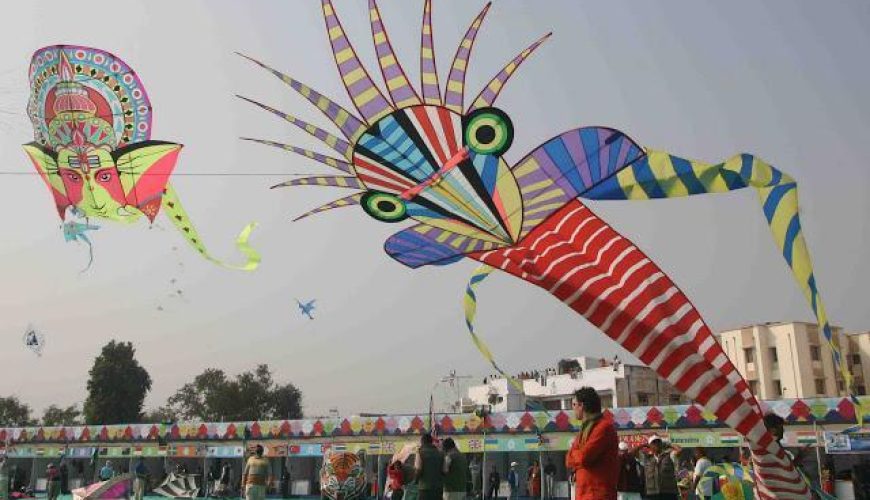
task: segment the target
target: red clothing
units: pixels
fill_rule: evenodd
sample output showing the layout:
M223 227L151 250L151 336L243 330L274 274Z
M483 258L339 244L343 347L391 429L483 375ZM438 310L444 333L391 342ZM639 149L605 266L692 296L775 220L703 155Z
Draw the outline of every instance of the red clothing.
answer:
M401 468L390 467L388 470L388 473L390 489L394 491L402 489L403 483L403 472Z
M591 428L585 441L581 444L582 436L578 434L566 456L566 467L575 471L575 487L576 495L575 500L617 500L617 487L620 471L620 463L618 453L618 436L612 419L609 415L605 415Z

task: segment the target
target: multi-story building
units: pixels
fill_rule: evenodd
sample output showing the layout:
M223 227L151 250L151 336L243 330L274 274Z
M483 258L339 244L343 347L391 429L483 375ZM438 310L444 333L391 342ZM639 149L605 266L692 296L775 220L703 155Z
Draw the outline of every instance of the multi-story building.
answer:
M646 366L624 364L617 359L610 361L582 356L559 361L558 367L522 374L517 377L522 384L523 392L519 390L502 377L492 376L485 378L483 384L468 387L468 396L463 406L465 410L473 409L475 405L491 405L493 411L520 411L540 405L549 410L570 409L573 393L582 386L594 387L601 395L603 407L610 408L632 406L665 405L689 402L673 386Z
M835 366L832 352L817 324L802 322L779 322L754 325L719 333L716 336L734 365L749 384L753 393L762 399L797 398L845 395L844 380ZM866 382L870 373L870 332L847 335L841 327L832 327L834 339L849 370L854 375L854 390L859 395L866 395Z

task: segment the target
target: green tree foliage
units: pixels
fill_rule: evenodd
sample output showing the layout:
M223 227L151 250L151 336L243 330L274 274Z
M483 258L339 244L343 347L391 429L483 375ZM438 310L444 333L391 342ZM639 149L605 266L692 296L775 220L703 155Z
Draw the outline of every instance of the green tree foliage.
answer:
M168 401L168 405L178 418L205 421L241 421L298 418L302 418L301 393L292 383L281 385L275 383L268 365L261 364L253 371L246 371L231 379L221 370L210 368L195 377L193 381L182 386Z
M177 416L172 408L168 406L163 406L146 411L141 418L141 423L158 423L173 422L178 420Z
M87 384L88 395L84 405L85 420L87 424L113 424L135 422L139 421L145 397L151 386L151 379L148 373L135 358L135 350L131 342L117 342L113 340L102 348L102 352L96 359L89 373L90 377Z
M72 405L65 408L62 408L56 405L51 405L43 411L42 426L81 425L81 411L79 410L77 405Z
M15 396L0 397L0 426L25 426L32 425L36 422L31 418L31 409L28 405L23 403Z

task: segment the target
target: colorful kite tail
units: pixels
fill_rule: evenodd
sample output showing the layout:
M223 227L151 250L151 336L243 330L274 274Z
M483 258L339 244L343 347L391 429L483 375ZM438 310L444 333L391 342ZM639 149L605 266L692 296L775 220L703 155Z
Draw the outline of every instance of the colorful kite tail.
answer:
M239 265L227 264L211 256L208 252L198 233L189 218L172 186L167 184L163 197L162 204L163 208L173 224L191 245L206 259L216 264L226 268L245 271L253 271L258 267L261 259L259 253L248 244L249 236L258 223L252 223L245 226L236 239L236 245L240 252L246 256L246 263Z
M633 244L600 219L578 200L573 200L560 209L535 228L514 247L472 254L472 258L507 272L545 289L579 313L694 401L703 405L720 420L746 437L752 448L759 473L758 489L760 498L807 499L810 493L791 461L764 426L760 407L743 379L729 360L696 309L670 279Z
M714 193L721 193L754 187L759 197L764 215L775 241L816 318L827 343L833 352L835 364L843 377L846 388L855 407L859 427L863 421L863 407L853 391L853 378L834 338L817 285L810 255L800 222L797 183L792 177L751 154L738 154L721 163L714 164L682 158L663 151L647 149L646 155L581 196L588 199L639 200L673 198Z

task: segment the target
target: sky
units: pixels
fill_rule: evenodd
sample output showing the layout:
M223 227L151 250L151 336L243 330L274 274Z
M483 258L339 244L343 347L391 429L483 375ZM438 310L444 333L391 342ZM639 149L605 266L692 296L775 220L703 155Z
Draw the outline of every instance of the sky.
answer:
M233 374L267 362L279 381L290 381L302 389L306 414L417 411L425 409L434 384L452 369L478 380L492 371L470 342L460 304L474 261L413 271L391 260L382 250L383 241L399 227L374 221L356 206L291 223L292 219L307 210L348 193L336 188L304 187L270 190L270 186L300 173L332 173L324 166L279 150L238 140L241 135L269 139L329 152L293 126L234 97L240 93L325 127L327 120L279 80L233 53L247 53L293 76L351 109L333 62L317 0L157 0L124 3L95 0L83 5L48 0L19 3L0 23L0 172L33 171L20 145L33 139L25 110L29 90L26 75L31 53L43 46L61 43L95 46L117 54L140 74L154 107L153 138L184 143L176 173L260 173L250 176L176 176L172 182L212 254L238 261L233 238L248 221L260 222L250 242L262 253L263 264L254 274L225 270L200 259L163 217L129 227L107 222L93 235L95 263L86 273L87 247L64 242L50 194L36 175L0 175L0 211L5 214L0 249L0 395L17 395L40 413L47 404L75 404L84 400L88 371L101 346L112 339L134 342L139 360L154 380L145 407L153 408L204 369L215 366ZM555 33L511 80L496 103L511 116L517 135L505 158L512 163L552 136L577 126L602 125L618 128L642 145L716 163L740 152L752 152L794 177L799 182L803 229L814 260L817 280L832 322L850 331L870 330L868 245L870 241L870 171L863 149L870 134L870 67L863 63L870 48L870 4L857 0L823 3L799 0L782 7L743 0L728 2L604 2L496 0L475 43L466 83L469 100L509 59L545 32ZM589 203L591 208L655 260L689 296L714 331L767 321L812 320L812 315L771 237L754 192L741 192L674 200ZM513 372L544 368L569 355L630 356L548 293L507 275L495 275L479 287L478 328L501 364ZM394 47L412 82L419 82L419 43L423 0L380 0L379 5ZM482 1L434 0L435 49L442 83L458 42ZM360 0L335 0L336 10L365 65L376 65L366 4ZM29 324L45 335L45 352L38 358L21 341ZM318 300L313 322L298 313L295 298ZM436 398L447 398L444 388L435 388Z

